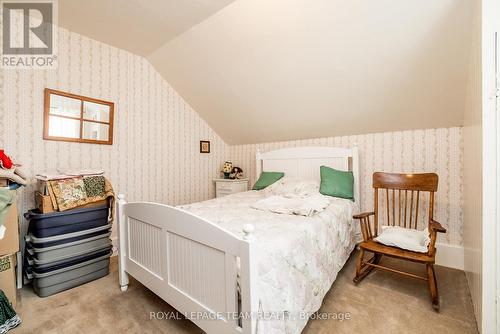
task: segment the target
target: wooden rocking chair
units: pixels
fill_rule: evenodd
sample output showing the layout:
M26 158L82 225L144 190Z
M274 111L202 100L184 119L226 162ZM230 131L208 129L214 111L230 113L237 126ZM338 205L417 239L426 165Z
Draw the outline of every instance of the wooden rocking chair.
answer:
M420 279L427 280L430 292L433 307L437 312L439 308L439 298L434 267L436 250L435 245L438 232L445 233L446 229L433 219L434 201L434 194L437 190L438 182L438 175L433 173L419 174L399 174L375 172L373 176L374 200L374 212L369 212L356 215L352 218L359 219L364 240L360 245L360 250L356 266L356 275L353 280L357 284L375 268L382 269ZM386 215L386 225L417 229L419 213L420 194L429 194L428 207L428 227L430 238L427 253L423 253L406 250L397 247L387 246L372 240L378 235L379 227L379 219L385 217L379 216L379 190L382 194L381 202L385 202L385 210L381 210L380 215ZM380 265L380 261L383 255L404 260L425 264L427 269L427 277L420 276ZM368 261L363 258L366 251L375 254ZM369 220L372 215L374 220Z

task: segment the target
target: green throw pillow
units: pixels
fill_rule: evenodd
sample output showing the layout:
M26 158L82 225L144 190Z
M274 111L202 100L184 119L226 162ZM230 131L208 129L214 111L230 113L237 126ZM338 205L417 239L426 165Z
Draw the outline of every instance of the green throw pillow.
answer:
M334 197L338 197L347 199L354 200L354 180L353 173L349 171L341 171L325 166L320 166L320 172L321 176L320 191L321 194L330 196Z
M252 188L252 190L261 190L276 182L284 176L284 172L262 172L259 178Z

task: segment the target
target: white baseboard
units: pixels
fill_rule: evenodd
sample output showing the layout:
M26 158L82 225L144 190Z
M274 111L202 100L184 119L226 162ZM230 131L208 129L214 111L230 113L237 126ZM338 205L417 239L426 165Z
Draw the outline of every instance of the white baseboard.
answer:
M463 246L452 245L437 243L436 246L437 250L436 255L436 264L443 266L457 269L464 270L464 250Z

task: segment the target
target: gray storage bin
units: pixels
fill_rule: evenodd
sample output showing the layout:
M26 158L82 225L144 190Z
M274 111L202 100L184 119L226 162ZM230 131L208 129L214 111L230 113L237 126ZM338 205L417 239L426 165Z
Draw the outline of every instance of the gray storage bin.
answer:
M98 257L102 256L103 254L107 254L112 248L111 244L106 247L97 249L97 250L77 256L56 261L52 261L44 263L39 261L35 261L35 260L27 251L26 256L26 264L27 268L31 268L44 269L51 268L56 266L71 265L82 262ZM85 259L84 261L80 260Z
M84 239L86 235L97 235L103 233L105 233L111 229L112 225L111 223L106 225L100 226L93 228L70 233L62 234L48 237L40 238L34 236L31 233L25 236L25 241L34 245L34 247L40 248L43 247L49 247L45 245L50 245L50 246L78 240Z
M48 247L38 248L28 243L28 251L34 258L36 260L43 262L55 261L80 255L106 246L109 246L111 242L109 238L111 232L108 233L84 239L66 243Z
M63 282L49 286L45 287L38 287L36 278L33 282L33 288L36 294L40 297L47 297L54 294L73 288L92 281L103 277L109 274L109 268L107 267L100 270L84 275L72 280Z
M32 278L36 281L36 285L41 288L50 286L56 284L75 279L81 276L109 267L109 260L110 254L109 254L93 260L87 261L81 264L38 274L38 273L32 271Z
M109 274L109 268L107 267L102 269L79 277L74 279L49 286L45 287L38 287L36 278L33 282L33 288L36 294L40 297L47 297L54 294L73 288L92 281L103 277Z
M27 278L32 279L32 285L35 291L40 297L44 297L72 288L91 281L109 274L109 259L112 253L110 251L108 254L80 263L70 266L54 270L41 273L33 272L31 274L27 274Z

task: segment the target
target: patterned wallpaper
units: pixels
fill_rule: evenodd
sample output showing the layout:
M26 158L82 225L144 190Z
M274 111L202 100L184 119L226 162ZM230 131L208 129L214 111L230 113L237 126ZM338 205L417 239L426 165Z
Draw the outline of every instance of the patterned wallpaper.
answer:
M28 175L55 167L88 168L103 168L112 182L116 192L125 193L128 200L142 200L162 202L175 205L207 199L213 196L212 178L217 175L221 163L227 157L227 146L224 142L153 68L148 61L143 58L60 28L59 37L59 66L57 70L0 70L0 148L4 148L16 161L23 164ZM115 102L114 142L113 146L49 141L42 140L44 91L47 87ZM33 206L33 185L19 192L20 214ZM201 139L211 140L211 154L199 154L199 143Z
M462 130L458 128L421 130L314 139L261 144L227 146L224 142L155 70L144 58L60 28L59 37L59 65L58 70L0 71L0 146L13 156L14 160L23 164L28 175L52 168L103 168L118 192L126 193L128 200L143 200L160 202L174 205L204 200L213 197L212 178L217 175L222 162L229 159L243 168L253 183L255 179L255 150L265 151L290 146L324 145L349 147L357 143L360 149L363 209L372 209L371 173L376 170L413 172L424 171L435 171L441 176L435 215L447 228L446 243L462 245L462 149ZM46 141L42 140L43 120L43 91L45 87L52 88L115 102L114 142L113 146ZM19 191L20 214L32 207L34 185ZM211 154L199 154L199 139L211 140Z
M361 200L362 210L373 210L372 172L377 171L400 172L437 172L440 178L434 217L448 229L448 233L439 236L438 242L456 245L462 245L463 238L462 221L463 223L462 201L462 128L449 128L429 129L347 136L246 145L229 146L230 157L233 164L242 167L250 179L251 185L255 180L255 153L258 148L263 152L286 147L305 146L328 146L351 147L357 143L360 154L361 188Z

